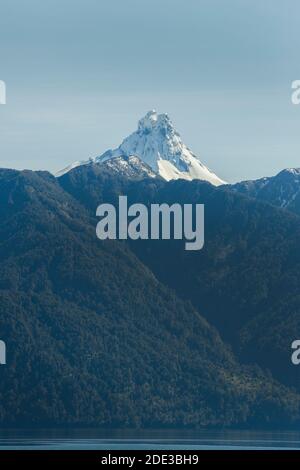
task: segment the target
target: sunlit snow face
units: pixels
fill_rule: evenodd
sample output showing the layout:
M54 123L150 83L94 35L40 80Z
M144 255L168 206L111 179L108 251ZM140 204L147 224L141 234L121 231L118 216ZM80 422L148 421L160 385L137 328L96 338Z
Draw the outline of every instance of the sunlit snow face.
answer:
M113 150L109 150L94 160L97 164L102 163L114 158L136 156L156 173L166 180L178 179L178 178L187 180L198 179L208 181L215 185L225 184L222 180L205 166L200 160L183 142L179 134L174 127L172 122L167 113L159 114L154 110L150 110L138 123L138 129L123 140L120 146ZM69 171L67 167L63 172Z

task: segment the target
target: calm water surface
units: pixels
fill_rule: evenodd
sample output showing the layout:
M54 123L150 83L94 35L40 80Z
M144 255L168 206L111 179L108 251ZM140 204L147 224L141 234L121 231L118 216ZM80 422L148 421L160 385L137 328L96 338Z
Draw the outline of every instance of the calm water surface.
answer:
M162 431L154 430L148 431L102 430L89 429L71 430L54 429L50 430L42 429L40 430L0 430L0 450L12 449L63 450L139 450L200 450L211 449L215 450L234 449L300 449L300 432L281 431L271 432L239 431L199 431L183 430Z

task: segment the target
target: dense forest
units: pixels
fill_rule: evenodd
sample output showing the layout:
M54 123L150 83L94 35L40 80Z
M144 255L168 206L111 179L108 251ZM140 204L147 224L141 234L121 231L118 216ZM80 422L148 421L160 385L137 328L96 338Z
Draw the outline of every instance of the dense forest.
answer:
M181 180L167 183L162 180L128 180L126 186L114 185L114 179L106 171L91 167L78 169L61 178L60 183L70 193L90 209L90 213L94 216L97 205L102 199L116 201L117 195L122 191L127 194L131 202L139 201L148 204L153 202L203 203L205 207L205 244L203 250L196 252L187 252L182 241L130 241L130 248L161 282L174 289L179 297L192 303L218 330L223 340L230 344L239 360L246 364L257 364L264 369L268 369L280 381L300 390L300 370L291 363L291 344L300 335L300 218L290 212L239 194L227 187L216 188L208 183L198 181L188 182ZM83 183L88 173L89 185ZM110 187L109 192L102 192L104 187Z
M74 171L58 180L46 172L0 170L0 336L7 344L7 364L0 367L0 422L2 426L64 426L157 427L290 426L299 423L300 396L297 391L273 378L271 372L257 365L258 360L247 361L236 351L251 348L252 335L263 309L257 308L254 315L241 322L238 316L246 310L228 311L230 305L240 306L253 294L252 308L260 307L265 291L263 285L256 293L255 280L243 289L243 270L240 274L241 289L233 296L238 274L225 278L233 263L233 242L241 250L245 243L238 229L234 241L230 230L231 224L247 233L251 241L252 213L258 217L261 205L249 206L246 199L199 183L190 183L190 197L183 182L168 184L159 179L127 179L87 166ZM143 255L140 244L112 241L100 242L95 235L94 207L102 201L112 200L125 190L132 200L171 200L176 196L182 201L189 197L212 205L217 212L213 219L222 215L224 224L214 227L208 212L208 254L204 250L194 262L182 252L182 245L148 244ZM291 217L277 222L278 226L269 226L270 234L284 223L291 233L289 245L281 248L277 270L290 253L289 273L292 277L298 258L291 255L298 219ZM237 320L238 328L234 339L245 339L230 347L231 331L222 331L222 318L230 316L227 323ZM178 287L171 272L175 267L182 289ZM259 246L258 225L252 225L257 238L253 246ZM194 275L199 276L188 291L188 280ZM264 317L264 330L273 335L272 330ZM278 320L281 312L279 306L271 312ZM292 288L288 294L294 303L296 316L296 301ZM209 305L209 285L214 298ZM186 279L179 273L184 268Z

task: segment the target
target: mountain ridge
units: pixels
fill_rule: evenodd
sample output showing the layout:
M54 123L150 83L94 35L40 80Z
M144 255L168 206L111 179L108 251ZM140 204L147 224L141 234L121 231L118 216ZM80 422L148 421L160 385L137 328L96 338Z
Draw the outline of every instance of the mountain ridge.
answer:
M51 426L55 425L129 427L205 427L246 425L250 426L291 425L299 421L300 396L258 370L240 366L217 332L190 303L179 299L174 292L159 282L152 272L136 257L126 244L113 240L100 242L96 239L94 222L85 206L64 189L60 181L45 172L0 171L0 325L1 334L8 346L7 365L1 369L0 396L0 421L3 426ZM87 192L93 185L90 172L100 175L105 187L95 187L98 200L111 194L111 184L97 166L78 168L63 177L71 182L81 173L80 187L85 179L83 173L88 172L89 185L84 186ZM148 178L148 183L164 184L161 180ZM142 187L145 182L134 180Z
M200 160L182 141L181 137L174 127L172 122L167 114L157 114L157 111L152 110L139 120L138 129L123 140L120 146L113 150L108 150L96 158L81 162L76 162L56 174L58 177L79 166L89 164L98 163L100 164L116 157L129 157L134 156L139 158L153 170L157 174L168 181L169 180L182 178L187 180L198 179L207 181L216 186L226 183L205 166Z
M270 177L265 177L255 180L251 180L243 181L230 185L231 189L252 198L260 200L290 211L300 215L300 168L287 168L282 170L274 176Z

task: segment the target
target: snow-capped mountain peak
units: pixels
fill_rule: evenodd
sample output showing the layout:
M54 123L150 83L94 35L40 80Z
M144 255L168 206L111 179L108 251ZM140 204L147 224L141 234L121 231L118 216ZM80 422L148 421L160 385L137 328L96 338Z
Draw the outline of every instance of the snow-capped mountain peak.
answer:
M132 155L138 156L142 160L161 176L167 180L182 178L190 180L195 179L200 179L208 181L215 185L225 184L222 180L205 166L201 162L189 149L182 141L180 136L174 127L171 120L167 114L159 114L154 110L147 113L143 118L139 120L138 129L126 138L117 149L108 151L96 159L97 162L103 162L112 157L123 155L127 156Z
M155 110L151 110L153 111L149 111L144 117L139 120L138 127L139 132L150 131L151 131L154 126L155 126L157 122L158 116Z
M226 183L206 167L200 160L183 142L179 134L174 127L172 122L167 114L158 114L154 109L139 120L137 130L123 140L120 146L113 150L109 150L100 156L94 159L94 163L103 163L111 158L135 156L139 158L156 173L167 180L183 178L188 180L197 179L205 180L217 186ZM65 169L63 173L69 170Z

